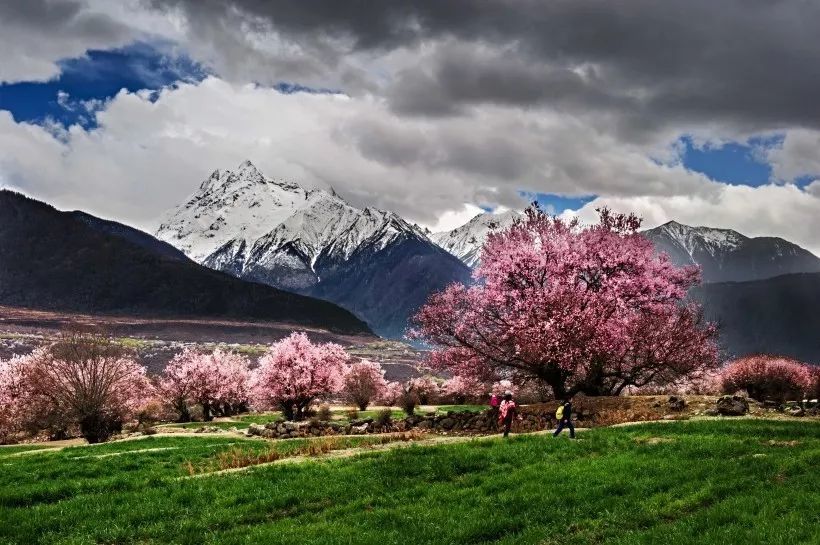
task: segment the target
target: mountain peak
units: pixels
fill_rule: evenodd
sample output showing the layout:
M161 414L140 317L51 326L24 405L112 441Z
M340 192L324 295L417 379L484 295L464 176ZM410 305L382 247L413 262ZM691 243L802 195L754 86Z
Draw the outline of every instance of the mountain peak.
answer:
M500 213L487 212L476 215L464 225L450 231L430 234L430 239L447 251L463 261L466 265L473 267L477 265L480 259L481 250L489 234L503 230L512 225L515 221L524 215L516 210L508 210Z
M665 253L678 265L700 265L705 282L755 280L796 272L814 272L820 270L820 259L796 245L779 238L751 238L731 229L700 226L694 227L672 221L641 233L652 241L658 251Z

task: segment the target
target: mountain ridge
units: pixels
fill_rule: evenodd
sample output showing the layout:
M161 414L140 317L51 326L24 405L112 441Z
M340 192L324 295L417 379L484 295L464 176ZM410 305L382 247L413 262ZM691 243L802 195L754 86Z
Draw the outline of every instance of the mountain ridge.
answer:
M50 205L7 190L1 190L0 198L0 304L33 309L160 316L206 316L243 317L282 322L349 333L370 334L368 327L349 312L331 303L279 290L262 284L246 282L156 249L163 245L159 241L149 242L150 236L144 233L137 236L134 229L81 213L60 211ZM134 241L135 236L143 241Z
M812 272L820 272L820 258L797 245L779 237L749 237L731 229L723 229L700 226L694 227L672 221L642 232L655 246L658 251L666 253L675 265L700 265L704 282L750 281L770 278L785 274Z

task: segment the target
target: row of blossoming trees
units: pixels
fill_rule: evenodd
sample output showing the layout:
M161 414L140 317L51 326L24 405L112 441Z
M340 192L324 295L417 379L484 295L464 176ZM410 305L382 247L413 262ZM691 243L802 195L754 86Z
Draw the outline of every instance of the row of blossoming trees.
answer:
M230 416L253 408L259 410L282 410L287 419L300 419L316 399L344 395L363 409L374 400L400 397L413 383L398 385L387 383L380 365L365 360L353 362L340 345L331 343L313 344L304 333L295 333L270 347L252 371L248 357L218 349L209 353L187 348L173 357L160 376L150 378L141 364L110 339L94 334L69 332L54 344L27 355L0 362L0 440L21 431L31 432L47 431L51 437L62 437L75 426L89 442L103 441L121 429L124 423L159 407L166 408L177 421L191 421L193 407L200 409L204 420L210 420L215 416Z
M0 364L0 438L17 432L46 430L56 438L74 426L91 442L104 440L153 404L171 409L176 420L189 421L196 406L205 420L249 410L281 410L288 419L301 419L316 400L343 396L363 410L374 400L386 405L400 405L410 414L418 403L428 403L441 392L455 402L485 398L490 391L528 393L530 398L563 397L582 392L591 395L615 395L640 389L684 389L707 392L746 390L752 397L783 399L819 394L820 376L817 369L785 358L758 356L741 359L719 370L716 325L704 321L700 307L685 300L688 289L700 280L697 267L677 268L638 233L639 218L600 210L600 223L587 227L553 218L534 207L508 230L489 236L471 286L456 284L433 296L417 315L411 336L433 346L428 365L450 378L440 387L430 376L388 384L378 363L352 360L339 344L314 344L300 332L272 345L253 370L247 357L218 349L210 354L187 348L173 358L160 377L150 378L135 359L105 337L71 332L51 346Z
M122 429L123 424L134 419L155 418L157 412L164 412L169 419L186 422L191 420L194 407L207 422L216 416L230 416L249 410L281 410L288 420L302 419L314 402L331 398L349 401L362 410L375 401L388 405L399 404L411 413L417 404L430 402L441 393L440 385L430 377L413 378L403 383L386 381L379 363L364 360L354 361L341 346L333 343L313 344L304 333L295 333L270 347L253 370L248 357L217 349L210 353L188 348L175 355L159 377L149 377L144 367L118 345L104 336L73 331L64 334L58 342L27 355L0 362L0 442L20 432L35 433L45 431L53 438L65 437L75 427L90 442L100 442ZM461 395L464 390L456 379L451 382Z

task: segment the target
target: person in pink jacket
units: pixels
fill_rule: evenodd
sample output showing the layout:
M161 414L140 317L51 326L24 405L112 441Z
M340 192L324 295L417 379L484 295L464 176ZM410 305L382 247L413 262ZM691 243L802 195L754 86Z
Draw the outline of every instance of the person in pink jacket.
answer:
M503 436L508 437L513 420L517 417L517 405L513 399L512 392L507 391L504 396L499 406L498 423L503 427Z

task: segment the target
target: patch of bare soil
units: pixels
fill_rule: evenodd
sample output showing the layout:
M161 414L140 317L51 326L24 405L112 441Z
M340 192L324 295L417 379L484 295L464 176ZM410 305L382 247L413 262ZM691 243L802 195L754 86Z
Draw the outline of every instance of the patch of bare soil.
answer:
M800 442L796 440L770 440L763 444L770 446L785 447L792 447L796 446L800 444Z
M314 342L335 342L363 355L372 354L385 363L389 375L400 376L408 373L409 365L419 358L418 352L403 343L390 343L372 335L345 335L299 325L277 322L248 321L214 318L141 316L85 314L34 310L0 305L0 360L18 354L26 354L56 338L66 327L79 325L96 329L123 341L126 346L135 350L150 372L160 372L173 355L186 346L197 345L205 347L222 346L252 356L257 356L264 352L266 346L287 336L295 330L305 331ZM396 367L396 371L391 373L391 367Z

